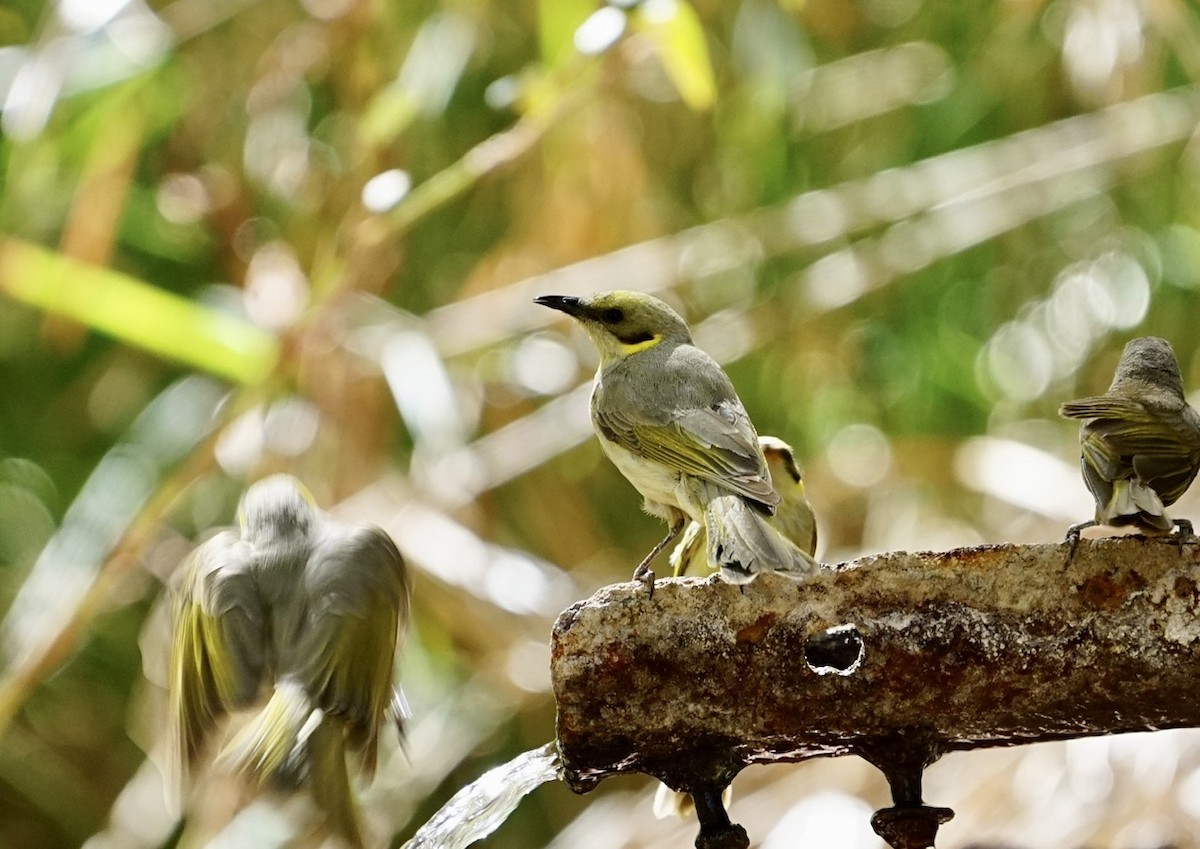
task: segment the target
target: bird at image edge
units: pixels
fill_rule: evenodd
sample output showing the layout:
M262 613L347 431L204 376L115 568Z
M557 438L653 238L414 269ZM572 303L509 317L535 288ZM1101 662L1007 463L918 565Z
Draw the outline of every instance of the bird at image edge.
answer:
M565 313L580 323L601 356L590 401L591 418L603 451L644 498L645 510L669 523L668 533L639 564L633 576L653 590L652 560L678 535L689 518L704 527L708 540L708 561L718 567L725 579L742 585L765 571L776 571L801 579L817 570L812 557L783 537L767 521L779 504L754 427L724 370L706 353L693 344L687 323L663 301L643 293L617 290L584 298L556 295L539 296L534 302Z
M393 681L398 642L408 617L408 586L405 564L391 539L381 529L340 524L317 509L304 485L288 475L274 475L250 486L238 509L239 529L223 531L198 547L186 563L176 607L170 681L172 734L182 785L205 751L207 738L223 715L233 710L262 705L216 756L217 767L241 774L254 784L290 790L307 787L330 835L352 847L364 845L347 769L346 751L354 751L365 775L374 774L380 727L389 719L400 729L404 702Z
M1180 545L1192 536L1191 524L1185 520L1173 520L1164 513L1187 489L1200 469L1200 415L1186 402L1177 359L1168 341L1155 337L1139 337L1126 344L1111 384L1104 394L1063 403L1059 412L1064 417L1080 420L1081 468L1083 478L1096 503L1095 519L1072 526L1067 534L1072 554L1082 529L1093 525L1132 526L1150 535L1163 535L1180 526Z

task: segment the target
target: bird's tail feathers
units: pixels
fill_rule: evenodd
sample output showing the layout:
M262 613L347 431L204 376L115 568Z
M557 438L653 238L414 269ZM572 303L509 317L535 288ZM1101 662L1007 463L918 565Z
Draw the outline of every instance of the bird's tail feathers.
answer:
M723 577L733 583L748 583L761 572L774 571L799 581L812 576L820 568L814 559L780 534L739 495L723 491L706 482L702 485L710 490L701 502L706 504L704 517L708 538L708 556L710 563L720 566Z
M1100 520L1111 525L1134 524L1147 529L1156 529L1170 533L1174 523L1165 515L1165 507L1155 490L1135 479L1122 479L1114 482L1112 495Z
M357 809L346 764L345 733L339 722L327 718L313 729L308 743L310 768L309 779L311 793L316 806L323 812L328 830L350 848L359 849L364 845Z
M341 722L316 708L302 684L286 677L278 682L269 700L221 751L216 761L217 768L238 773L260 785L271 785L291 790L307 786L315 805L323 814L328 831L349 847L361 847L363 842L346 765L345 732Z
M221 751L216 760L217 768L253 777L260 785L273 781L289 786L298 786L303 780L307 771L306 744L314 726L321 721L321 712L316 710L303 686L298 681L283 679L277 683L269 700Z

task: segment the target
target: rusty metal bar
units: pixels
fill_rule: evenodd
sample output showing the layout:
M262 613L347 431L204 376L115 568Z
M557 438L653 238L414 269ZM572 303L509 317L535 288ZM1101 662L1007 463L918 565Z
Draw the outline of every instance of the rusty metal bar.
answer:
M804 585L768 574L742 591L715 578L661 580L652 599L640 584L613 584L565 611L554 626L551 671L558 708L558 740L569 785L583 793L611 774L639 772L655 776L674 788L711 798L748 764L857 753L883 770L892 786L895 807L876 813L876 828L901 829L887 839L896 847L932 845L933 833L953 812L923 805L920 772L947 751L1096 735L1200 725L1200 615L1200 545L1178 546L1173 540L1124 537L1082 542L1069 563L1065 545L987 546L936 553L890 553L836 566Z

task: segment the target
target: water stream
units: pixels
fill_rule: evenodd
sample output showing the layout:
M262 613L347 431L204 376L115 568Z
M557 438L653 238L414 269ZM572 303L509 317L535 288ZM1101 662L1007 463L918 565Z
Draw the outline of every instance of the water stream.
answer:
M461 849L489 835L509 817L524 797L542 784L560 778L561 763L555 742L526 752L510 761L487 772L478 779L459 790L401 849Z

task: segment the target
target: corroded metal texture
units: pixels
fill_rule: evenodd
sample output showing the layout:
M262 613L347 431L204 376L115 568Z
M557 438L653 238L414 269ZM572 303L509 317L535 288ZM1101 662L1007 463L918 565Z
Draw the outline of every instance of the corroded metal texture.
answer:
M582 793L608 775L637 771L655 776L678 790L720 789L745 765L853 753L867 758L887 772L898 805L920 805L920 770L944 751L1200 724L1200 544L1179 548L1173 541L1125 537L1083 542L1068 564L1065 545L987 546L940 553L890 553L836 566L804 585L767 574L742 591L713 577L661 580L652 599L641 584L610 585L562 613L553 631L552 676L558 707L558 740L569 784Z

